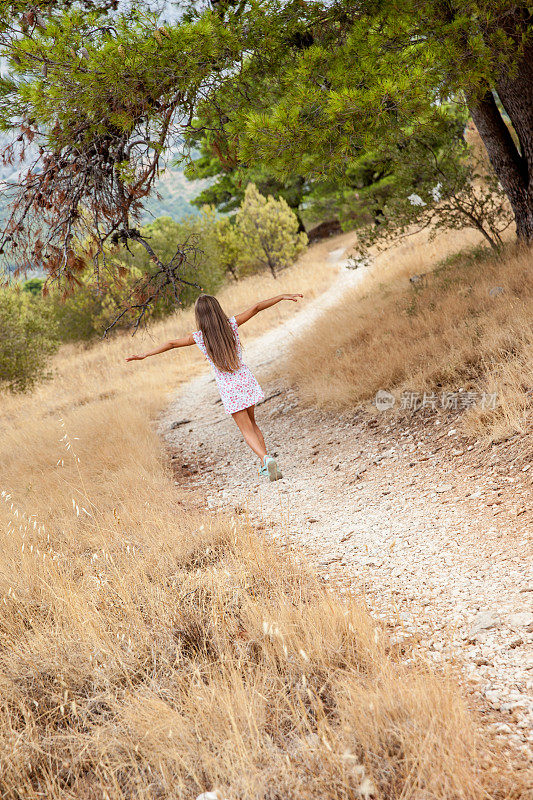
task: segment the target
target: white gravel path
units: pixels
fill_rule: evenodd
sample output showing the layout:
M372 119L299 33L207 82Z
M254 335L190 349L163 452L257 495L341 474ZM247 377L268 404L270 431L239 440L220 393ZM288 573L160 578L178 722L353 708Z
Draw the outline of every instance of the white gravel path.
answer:
M461 666L466 684L493 709L494 734L504 736L527 753L533 742L533 603L531 473L519 447L514 459L501 447L489 451L459 436L452 420L426 411L401 419L376 412L377 421L364 412L340 416L301 408L296 393L279 380L265 380L274 367L279 376L285 349L295 335L330 307L345 291L365 278L365 269L345 269L341 251L331 251L330 260L343 266L329 290L285 322L245 344L245 359L263 385L267 400L257 408L257 417L270 450L277 453L285 478L273 485L258 478L256 465L231 418L225 415L210 370L187 383L161 420L161 430L171 451L178 484L204 496L208 508L246 511L257 525L304 553L317 567L324 578L344 591L363 592L371 612L390 625L394 641L409 654L411 648L437 664L448 662Z

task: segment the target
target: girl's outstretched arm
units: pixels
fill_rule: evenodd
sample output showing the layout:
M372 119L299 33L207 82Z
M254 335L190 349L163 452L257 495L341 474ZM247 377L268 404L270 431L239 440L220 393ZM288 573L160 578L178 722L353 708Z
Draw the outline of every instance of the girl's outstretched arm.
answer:
M147 357L159 354L175 348L193 345L194 341L192 333L187 336L176 340L171 340L155 349L140 355L134 355L126 358L126 361L142 360Z
M284 300L291 300L296 302L304 296L301 294L283 294L259 302L245 311L235 316L238 327L239 326L246 322L258 313Z

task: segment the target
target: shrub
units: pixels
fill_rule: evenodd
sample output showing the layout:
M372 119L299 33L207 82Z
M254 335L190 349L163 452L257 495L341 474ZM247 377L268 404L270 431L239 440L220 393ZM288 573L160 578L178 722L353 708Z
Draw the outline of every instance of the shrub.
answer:
M274 277L282 269L290 265L305 248L307 244L307 234L298 231L299 225L297 217L283 198L276 199L270 196L266 199L252 182L247 187L243 202L236 215L236 224L239 237L243 245L241 263L248 261L254 269L268 268Z
M172 259L179 245L185 242L196 245L198 250L194 265L185 268L182 273L182 277L189 282L198 284L200 288L184 285L180 294L181 303L186 306L194 302L199 292L214 293L221 287L225 276L226 267L221 257L221 246L216 233L217 224L215 208L204 206L198 215L191 215L178 222L168 217L159 217L142 231L161 261L167 264ZM142 246L138 244L131 246L131 255L124 258L124 264L129 268L136 267L141 275L151 275L156 268ZM156 300L152 314L157 317L163 316L177 309L174 297L169 294Z
M224 272L230 274L237 281L241 273L243 258L243 244L237 227L234 222L227 217L221 217L216 224L215 234L219 250L220 258L220 265Z
M35 296L41 296L43 288L45 282L44 278L35 277L25 281L23 285L23 291L27 292Z
M65 296L53 286L44 302L49 305L57 322L60 338L63 342L95 339L102 335L106 329L132 301L131 294L136 284L142 285L153 273L156 268L141 244L130 244L130 252L107 252L105 270L101 263L99 286L97 291L92 265L77 277L78 282L71 294ZM184 280L197 284L200 288L184 285L180 295L182 305L187 306L194 302L200 291L215 293L223 282L226 269L221 257L221 248L216 235L216 211L209 207L204 207L198 215L176 222L169 217L160 217L144 228L143 233L162 262L169 262L175 253L179 243L196 243L198 250L194 265L186 267L182 273ZM175 298L169 293L157 298L150 304L144 315L144 320L162 318L176 310ZM115 329L120 330L130 326L137 317L137 310L131 309L116 323Z
M30 293L11 288L0 289L0 388L16 392L22 392L32 388L40 380L48 376L49 358L58 346L57 326L49 306L32 297Z

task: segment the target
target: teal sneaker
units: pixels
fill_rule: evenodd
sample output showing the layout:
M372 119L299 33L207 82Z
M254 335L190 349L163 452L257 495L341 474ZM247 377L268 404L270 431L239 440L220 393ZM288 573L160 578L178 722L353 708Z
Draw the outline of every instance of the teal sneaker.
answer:
M260 469L265 469L270 481L275 481L280 479L283 477L281 472L278 467L276 460L273 457L266 455L263 462L263 467Z

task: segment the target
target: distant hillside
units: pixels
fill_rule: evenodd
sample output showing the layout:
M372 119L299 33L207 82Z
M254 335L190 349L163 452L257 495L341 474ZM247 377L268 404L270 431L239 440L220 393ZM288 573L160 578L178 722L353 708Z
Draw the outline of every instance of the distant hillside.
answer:
M146 212L143 218L143 222L148 222L159 216L169 216L176 220L188 215L198 213L198 209L190 204L191 200L202 191L210 181L204 180L191 182L187 181L180 166L167 166L156 186L156 191L146 203ZM37 152L33 145L26 150L27 159L24 163L4 164L0 161L0 223L5 220L9 212L7 199L4 195L6 183L13 183L17 181L19 172L24 170L35 156ZM0 151L4 148L12 138L8 134L0 134Z
M146 213L143 221L148 222L155 218L162 216L169 216L176 220L189 215L198 213L198 209L189 202L196 196L209 184L209 180L201 180L190 182L186 179L180 167L168 167L156 185L159 198L154 194L146 203Z
M207 179L191 182L187 180L179 167L168 167L156 185L156 191L146 203L146 212L143 218L143 222L148 222L159 216L169 216L176 220L185 216L198 213L198 209L189 203L208 183ZM3 197L2 186L5 181L10 183L16 181L19 168L15 169L11 166L4 166L0 164L0 223L8 217L9 209L7 198Z

